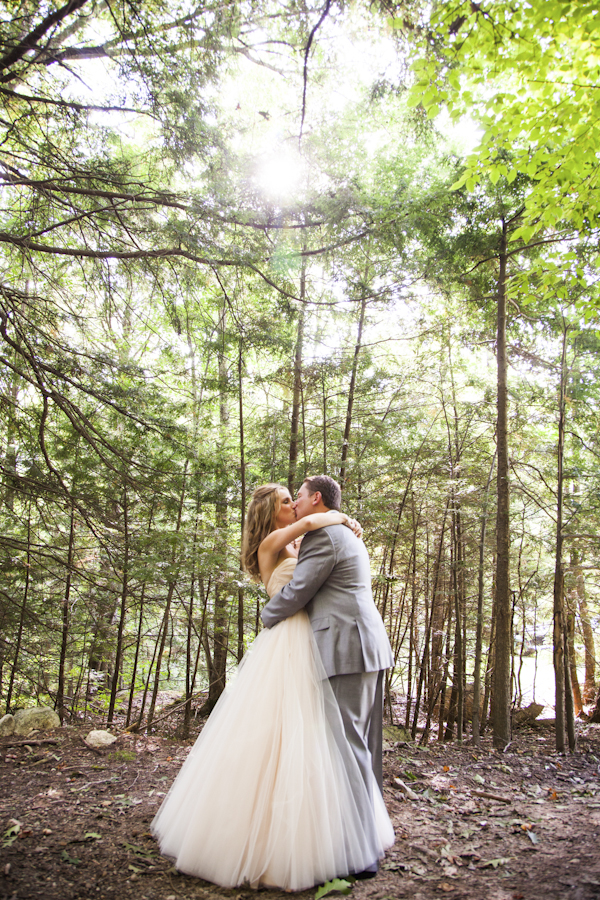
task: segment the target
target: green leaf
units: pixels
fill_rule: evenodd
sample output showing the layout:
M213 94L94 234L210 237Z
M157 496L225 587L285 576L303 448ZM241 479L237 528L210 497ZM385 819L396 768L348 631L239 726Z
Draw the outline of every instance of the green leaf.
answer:
M451 185L450 190L455 191L459 189L464 186L467 181L469 177L469 173L465 172L458 180Z
M80 859L75 857L70 856L66 849L61 852L61 860L67 863L74 865L80 865Z
M16 840L20 832L21 828L21 823L15 819L11 819L9 827L4 834L4 839L2 844L3 848L10 847Z
M318 889L315 895L315 900L321 900L322 897L334 892L340 893L345 895L349 894L352 888L352 883L344 879L336 878L331 881L325 883Z

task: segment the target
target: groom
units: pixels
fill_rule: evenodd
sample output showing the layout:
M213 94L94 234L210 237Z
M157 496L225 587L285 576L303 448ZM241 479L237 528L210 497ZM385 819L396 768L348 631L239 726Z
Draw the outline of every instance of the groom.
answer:
M383 622L372 598L370 562L364 543L345 525L331 525L307 533L303 538L293 579L265 605L262 611L262 622L269 628L305 607L310 620L322 661L339 706L347 738L370 796L372 787L371 768L382 790L382 727L384 670L395 663ZM306 479L298 492L295 508L297 517L340 509L341 493L339 485L329 476L322 475ZM377 859L372 865L357 877L370 877L377 873Z

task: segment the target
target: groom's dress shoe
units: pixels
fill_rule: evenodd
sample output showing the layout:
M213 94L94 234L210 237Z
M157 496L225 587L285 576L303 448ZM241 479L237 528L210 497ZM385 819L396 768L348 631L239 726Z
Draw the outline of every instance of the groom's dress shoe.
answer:
M360 872L352 873L354 878L358 880L364 880L368 879L373 878L378 874L378 867L376 863L374 866Z

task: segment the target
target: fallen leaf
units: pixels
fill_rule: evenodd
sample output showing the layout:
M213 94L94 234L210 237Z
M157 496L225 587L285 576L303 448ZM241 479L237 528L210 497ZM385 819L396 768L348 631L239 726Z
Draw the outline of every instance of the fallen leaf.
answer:
M3 848L9 848L17 839L21 830L21 823L12 817L9 821L9 826L4 835L4 839L2 845Z
M417 794L400 779L394 776L394 783L400 787L400 789L405 795L408 799L413 801L419 799Z
M319 900L323 897L334 892L340 893L346 895L350 893L352 887L352 883L344 879L337 878L330 881L326 882L319 888L315 894L315 900Z

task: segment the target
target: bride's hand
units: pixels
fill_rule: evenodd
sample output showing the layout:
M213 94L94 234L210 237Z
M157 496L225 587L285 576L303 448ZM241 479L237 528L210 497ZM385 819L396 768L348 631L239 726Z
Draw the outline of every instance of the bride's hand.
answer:
M362 537L363 529L360 523L355 519L350 517L346 517L346 521L342 523L350 528L353 532L359 539Z
M363 531L362 527L358 521L339 511L332 510L325 513L314 513L298 521L304 523L307 531L313 531L332 524L342 524L350 528L357 537L361 538Z

